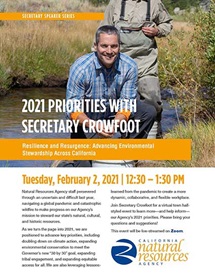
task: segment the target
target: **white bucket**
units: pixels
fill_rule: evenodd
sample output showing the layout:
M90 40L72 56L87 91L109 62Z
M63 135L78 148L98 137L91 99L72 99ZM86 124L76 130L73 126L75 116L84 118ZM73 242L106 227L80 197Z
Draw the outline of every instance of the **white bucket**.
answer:
M147 139L156 139L156 138L158 131L158 123L159 122L155 121L150 131L149 132Z
M128 167L129 168L134 167L135 163L135 161L131 160L94 160L96 161L92 161L92 165L93 169L95 167L115 167L113 168L117 167L126 168Z

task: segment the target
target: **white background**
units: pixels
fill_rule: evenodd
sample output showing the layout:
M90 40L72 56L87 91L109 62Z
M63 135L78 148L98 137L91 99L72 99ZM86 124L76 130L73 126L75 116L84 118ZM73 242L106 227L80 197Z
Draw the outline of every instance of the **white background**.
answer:
M63 169L51 168L0 168L1 182L1 200L0 207L1 221L0 240L1 244L0 261L0 273L2 278L45 278L48 276L53 279L61 277L65 279L77 277L82 278L91 277L96 279L105 277L120 278L143 278L147 277L153 279L158 278L163 279L194 278L198 275L198 278L214 278L214 253L215 249L214 238L214 215L215 211L214 200L214 168L170 168L166 169L158 168L123 168L115 169L109 168L79 169L67 168ZM101 239L99 247L97 247L97 254L102 264L101 268L47 268L43 267L35 268L21 268L21 191L23 189L51 189L47 186L23 186L22 181L22 174L34 175L34 176L43 174L56 176L56 174L81 175L85 175L93 173L100 175L110 173L119 173L123 171L125 173L143 173L150 176L157 174L172 174L179 173L185 175L185 185L180 187L186 189L190 196L190 200L191 220L182 224L185 230L184 237L186 241L184 249L189 252L189 260L185 263L169 263L162 266L139 266L133 263L125 266L119 265L113 261L110 251L115 241L123 237L132 240L148 236L133 234L111 234L109 222L110 203L109 196L110 189L140 189L140 185L128 186L117 186L103 185L99 187L93 186L82 186L82 189L96 189L97 193L103 204L101 213L102 217L100 224L86 221L85 226L97 230L101 232ZM180 186L168 185L157 185L156 187L160 189L165 188L172 189ZM57 189L71 189L71 186L53 186ZM77 219L77 226L81 226ZM153 188L149 184L148 189ZM147 237L153 237L153 234Z

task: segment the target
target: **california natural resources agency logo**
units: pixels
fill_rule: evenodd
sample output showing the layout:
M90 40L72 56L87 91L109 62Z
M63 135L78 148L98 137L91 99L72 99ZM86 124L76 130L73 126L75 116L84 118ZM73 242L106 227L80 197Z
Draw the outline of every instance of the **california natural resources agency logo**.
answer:
M182 247L185 240L186 239L139 239L136 246L131 240L127 239L121 239L116 241L116 245L112 246L111 253L112 257L116 263L123 265L129 264L136 261L140 265L162 265L167 262L187 262L189 253L183 252Z

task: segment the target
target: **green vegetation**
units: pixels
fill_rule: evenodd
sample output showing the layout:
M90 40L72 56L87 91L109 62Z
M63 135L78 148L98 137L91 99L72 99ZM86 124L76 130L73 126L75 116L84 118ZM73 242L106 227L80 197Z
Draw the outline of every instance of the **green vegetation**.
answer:
M176 92L177 96L173 103L174 106L180 106L184 118L195 123L198 118L206 119L215 118L215 112L214 110L215 106L215 43L215 6L213 1L210 12L208 13L200 11L193 16L193 21L185 25L180 30L176 28L168 38L160 41L159 43L160 59L159 69L161 83L162 87L171 87Z
M89 3L95 6L103 5L107 5L109 2L109 0L89 0Z
M215 158L214 154L215 148L215 121L211 120L212 121L206 122L200 121L193 125L192 123L188 122L184 125L180 124L173 129L166 137L169 138L175 138L192 139L192 154L191 152L192 157L191 161L170 161L166 162L166 166L171 167L215 167Z
M191 159L190 161L140 161L138 165L140 167L215 167L215 158L214 154L215 148L215 121L211 121L207 122L200 121L194 125L188 121L185 125L181 124L174 127L172 131L165 135L165 138L186 139L191 139L192 142Z
M192 7L198 7L201 1L202 0L164 0L162 1L169 12L172 13L174 9L174 8L178 7L182 10L184 9L188 9Z
M70 65L72 64L74 60L85 53L90 52L90 41L92 43L94 31L98 25L97 21L90 24L87 22L59 22L55 21L49 22L29 21L27 22L7 22L1 27L0 38L0 50L1 54L0 59L0 80L2 88L8 88L14 79L21 77L33 81L39 85L46 78L53 76L63 79L67 78ZM85 34L80 37L80 33Z

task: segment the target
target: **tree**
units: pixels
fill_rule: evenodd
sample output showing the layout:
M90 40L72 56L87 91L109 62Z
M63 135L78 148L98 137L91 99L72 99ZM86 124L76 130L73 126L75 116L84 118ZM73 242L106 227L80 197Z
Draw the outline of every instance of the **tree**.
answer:
M110 0L88 0L89 2L90 3L94 5L95 6L103 5L107 5L109 1Z
M170 12L174 10L174 8L179 7L181 9L188 9L192 6L197 7L195 6L199 6L200 2L200 0L164 0L162 1L169 12ZM207 1L209 0L205 0L203 1Z

